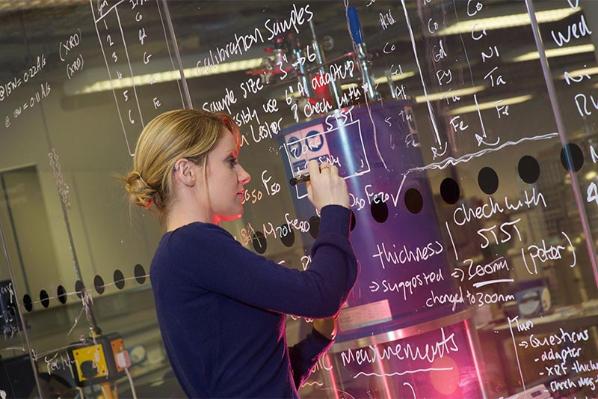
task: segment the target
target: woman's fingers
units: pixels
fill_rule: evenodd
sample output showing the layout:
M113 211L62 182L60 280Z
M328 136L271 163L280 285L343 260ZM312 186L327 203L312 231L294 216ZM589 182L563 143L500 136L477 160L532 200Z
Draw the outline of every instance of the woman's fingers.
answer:
M318 162L315 160L310 160L308 163L308 171L310 176L314 176L318 173L320 172Z
M329 169L330 169L331 174L337 176L338 176L338 168L335 164L331 164Z

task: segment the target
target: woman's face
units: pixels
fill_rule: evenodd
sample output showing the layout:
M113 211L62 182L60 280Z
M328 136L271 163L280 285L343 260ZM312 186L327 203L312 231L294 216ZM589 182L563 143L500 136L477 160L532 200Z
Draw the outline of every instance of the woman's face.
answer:
M212 212L212 222L217 223L221 221L228 221L240 218L243 212L244 185L248 184L251 178L247 171L237 162L238 153L234 137L232 133L226 128L224 132L214 148L208 155L207 164L208 168L207 173L208 187Z

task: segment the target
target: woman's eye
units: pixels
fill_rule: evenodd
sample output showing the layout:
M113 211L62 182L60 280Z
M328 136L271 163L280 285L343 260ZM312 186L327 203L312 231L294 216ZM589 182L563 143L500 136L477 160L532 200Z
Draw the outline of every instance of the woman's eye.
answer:
M234 167L238 162L237 158L229 158L229 162L231 165L231 167Z

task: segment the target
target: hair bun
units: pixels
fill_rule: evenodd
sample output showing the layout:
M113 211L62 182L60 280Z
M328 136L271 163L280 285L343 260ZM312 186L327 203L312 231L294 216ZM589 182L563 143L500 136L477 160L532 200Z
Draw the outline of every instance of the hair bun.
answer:
M154 189L146 182L138 171L134 170L127 175L125 183L125 188L129 195L130 201L137 205L147 209L151 207L154 202L154 195L156 194L156 190Z

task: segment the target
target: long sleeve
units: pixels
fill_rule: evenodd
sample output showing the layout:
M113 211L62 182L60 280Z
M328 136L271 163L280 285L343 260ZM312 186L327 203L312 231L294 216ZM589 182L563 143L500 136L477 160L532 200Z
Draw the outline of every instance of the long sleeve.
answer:
M293 373L293 377L297 390L309 378L312 369L321 355L327 351L333 345L334 341L325 337L312 328L312 330L308 336L293 346L289 348L289 355Z
M345 300L357 277L358 267L349 239L350 210L339 205L330 205L322 208L319 234L311 250L312 263L307 271L301 271L288 268L246 249L225 230L215 225L203 223L195 223L175 231L169 238L169 253L184 275L195 287L221 294L250 305L277 312L315 318L329 317L335 314Z

